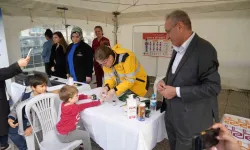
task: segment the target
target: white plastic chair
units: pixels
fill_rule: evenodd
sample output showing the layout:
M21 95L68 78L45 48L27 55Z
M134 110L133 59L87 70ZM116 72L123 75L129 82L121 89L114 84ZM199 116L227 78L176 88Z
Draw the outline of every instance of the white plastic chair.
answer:
M35 145L34 132L38 132L41 131L41 126L38 119L37 119L34 111L31 112L32 114L34 125L32 134L29 136L25 136L25 138L27 146L28 149L31 150L35 149ZM20 135L24 135L23 119L22 112L23 109L29 101L32 100L32 99L26 101L24 101L19 104L18 105L16 109L18 122L19 124L19 128L18 132Z
M57 134L55 127L57 120L57 113L55 107L55 101L58 97L58 95L57 94L49 93L45 93L47 94L42 94L35 97L30 100L26 105L25 111L28 119L32 127L33 128L34 128L34 124L32 120L31 119L31 110L34 110L35 113L38 118L40 123L41 123L43 137L43 141L39 142L39 140L36 132L34 132L36 138L40 149L43 150L54 150L58 149L63 150L72 150L78 147L82 142L82 140L79 140L68 143L61 143L58 139L56 134Z
M153 86L155 96L157 97L157 86L158 82L165 78L165 76L160 76L162 77L157 77L154 83L154 88Z
M12 82L11 85L11 97L13 101L14 105L22 96L22 95L26 88L26 86L19 84L15 82Z

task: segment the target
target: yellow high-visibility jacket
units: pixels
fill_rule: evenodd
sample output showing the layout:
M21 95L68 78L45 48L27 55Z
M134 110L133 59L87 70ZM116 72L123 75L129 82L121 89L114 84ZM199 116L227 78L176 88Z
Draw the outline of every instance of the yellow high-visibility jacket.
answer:
M146 95L147 91L146 86L148 81L147 80L147 76L146 72L141 64L140 64L135 55L132 51L123 48L122 49L118 43L117 45L116 45L112 48L115 53L115 59L112 67L111 68L105 67L103 67L104 75L105 85L109 85L110 89L115 89L116 93L118 97L128 90L130 90L136 94L142 97Z

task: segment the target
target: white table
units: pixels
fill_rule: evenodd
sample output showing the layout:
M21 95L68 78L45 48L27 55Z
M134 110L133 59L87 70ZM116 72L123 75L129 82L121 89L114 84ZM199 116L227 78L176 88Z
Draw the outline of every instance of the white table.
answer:
M83 92L86 91L91 90L91 88L89 84L78 82L74 81L74 84L80 84L82 85L77 86L77 88L79 92ZM61 78L53 76L52 76L48 79L53 80L56 78L58 79L54 81L56 81L61 82L67 84L68 84L68 80L66 79ZM61 89L64 85L64 84L55 86L51 87L48 87L47 90L50 91Z
M150 118L146 118L146 121L130 120L128 119L122 107L119 107L123 104L119 101L114 107L111 102L105 102L101 105L96 107L89 108L82 112L81 113L81 118L85 126L89 132L94 141L105 150L150 150L154 148L157 143L161 141L165 138L167 138L167 135L164 122L164 113L156 112L152 114ZM100 95L100 88L97 88L83 93L88 95L95 94Z

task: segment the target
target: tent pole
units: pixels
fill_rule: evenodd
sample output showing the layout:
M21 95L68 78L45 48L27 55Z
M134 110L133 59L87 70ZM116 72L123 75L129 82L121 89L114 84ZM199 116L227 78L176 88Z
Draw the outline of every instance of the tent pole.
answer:
M113 30L115 43L116 45L118 43L117 36L119 26L118 23L118 15L120 15L120 12L116 12L118 11L112 13L114 16L114 20L113 18L114 24L114 32Z
M69 25L67 24L66 15L66 10L68 10L68 8L64 7L58 7L56 8L64 11L64 22L66 33L66 40L68 44L68 30L67 29Z

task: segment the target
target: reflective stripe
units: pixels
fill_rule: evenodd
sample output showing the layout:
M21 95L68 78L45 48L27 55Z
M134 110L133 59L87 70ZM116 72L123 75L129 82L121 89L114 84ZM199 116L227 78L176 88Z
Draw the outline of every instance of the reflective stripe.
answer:
M119 76L122 77L134 77L140 70L140 64L138 61L138 65L135 71L135 72L130 73L126 74L122 74L118 73Z
M104 80L108 80L113 79L111 77L106 75L106 77L104 74Z
M135 81L135 79L131 78L126 78L127 81L134 83Z
M116 71L113 66L112 68L111 66L113 73L109 73L116 77L117 84L118 86L121 82L121 79L119 78L128 77L134 77L140 70L141 65L140 63L136 58L135 56L135 64L137 61L138 65L135 71L131 73L126 74L122 74L117 72ZM118 59L118 63L121 63L122 60L124 55L126 54L120 54ZM127 78L125 79L128 80L130 82L135 82L135 79Z
M116 82L118 86L121 82L120 78L118 74L114 68L115 67L111 67L114 75L116 78Z
M115 76L115 74L111 72L112 73L106 73L104 74L104 78L105 80L110 79L112 79L113 76Z
M124 55L126 54L120 54L118 60L118 61L120 64L122 60Z

